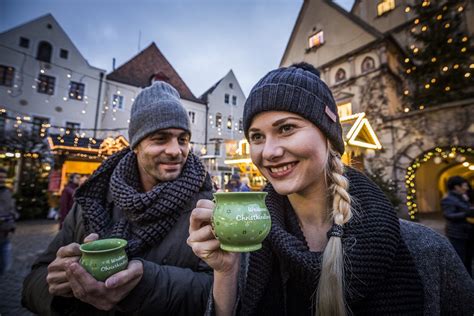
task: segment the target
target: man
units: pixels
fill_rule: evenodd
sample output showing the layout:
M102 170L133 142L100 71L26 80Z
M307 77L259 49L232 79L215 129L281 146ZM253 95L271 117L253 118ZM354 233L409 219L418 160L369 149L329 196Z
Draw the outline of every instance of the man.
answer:
M0 168L0 275L3 275L9 268L11 264L12 260L12 249L10 240L9 235L14 232L15 228L15 221L17 213L14 208L14 201L10 189L6 187L5 182L7 176L7 172L5 168Z
M72 208L74 200L73 199L74 193L79 185L80 175L76 173L69 174L69 180L67 184L64 188L61 195L60 200L60 210L59 219L60 229L62 228L64 220L66 217L70 209Z
M88 180L75 192L75 204L64 222L64 226L45 252L36 261L29 276L24 281L22 304L34 312L41 314L58 314L95 315L108 310L109 314L166 315L197 315L203 313L208 297L212 280L212 270L194 255L186 243L190 214L199 199L212 197L212 183L204 167L196 156L189 152L190 126L187 112L181 104L178 92L165 82L156 82L138 95L132 107L129 129L130 149L125 149L108 158ZM78 243L104 237L120 237L129 241L126 250L130 261L127 269L110 277L104 282L98 282L78 264L80 253Z
M447 182L448 194L441 202L443 212L446 219L446 235L463 262L468 272L472 277L472 263L474 243L474 226L466 221L466 218L474 216L474 210L470 208L470 204L466 198L466 194L469 188L467 180L459 176L454 176L449 178Z

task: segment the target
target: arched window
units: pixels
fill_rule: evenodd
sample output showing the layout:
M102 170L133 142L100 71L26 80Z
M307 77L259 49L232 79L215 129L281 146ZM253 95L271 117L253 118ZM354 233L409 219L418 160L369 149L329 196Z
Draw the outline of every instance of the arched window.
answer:
M365 73L371 70L375 69L375 62L373 58L371 57L366 57L363 61L361 67L362 74L363 73Z
M346 80L346 73L344 69L340 68L339 68L336 73L335 77L335 81L336 83L338 82L342 82L340 81Z
M221 126L222 128L222 114L220 113L216 113L216 127L220 128Z
M227 129L232 129L232 117L233 116L229 115L227 121Z
M39 43L39 44L37 52L36 59L44 62L51 63L52 47L53 46L49 43L45 41L43 41Z

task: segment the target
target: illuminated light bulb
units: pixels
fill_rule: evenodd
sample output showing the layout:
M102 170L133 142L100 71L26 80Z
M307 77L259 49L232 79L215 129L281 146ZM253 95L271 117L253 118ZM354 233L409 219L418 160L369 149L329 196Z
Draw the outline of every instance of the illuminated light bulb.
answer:
M462 42L466 42L468 40L467 36L465 36L462 38Z
M469 68L472 69L474 69L474 64L470 64Z
M451 39L450 37L447 41L448 44L451 44L453 41L452 37Z
M474 165L470 165L468 168L469 170L474 171Z
M409 58L405 58L404 62L407 63L409 63L410 59ZM209 117L212 118L212 116Z
M449 69L447 66L445 66L441 69L445 72Z
M412 33L415 33L416 32L416 28L414 26L411 30Z
M414 48L413 51L415 54L418 53L419 49L418 48Z
M63 100L66 101L67 101L67 97L63 97Z
M410 109L409 108L405 108L404 111L405 113L406 111L406 113L410 111Z
M86 111L84 110L81 111L82 114L86 114Z
M450 27L450 23L446 23L444 26L445 28L449 28Z
M458 8L458 12L462 12L464 8L461 6Z
M46 70L42 69L41 68L40 73L44 74L46 72L44 71Z
M420 21L418 18L414 20L414 24L418 24Z
M469 72L467 74L466 72L464 76L467 78L469 78L471 75Z
M407 74L411 73L411 69L407 69L406 72Z
M407 91L406 89L404 92L404 95L408 95L409 93L408 89Z
M422 32L423 32L427 30L427 28L428 27L424 26L421 28Z
M69 72L67 75L67 78L71 78L71 74Z
M425 109L424 108L424 105L420 105L419 108L421 110Z
M432 61L433 63L437 61L436 57L434 57L431 59L431 63Z
M456 63L453 67L453 69L458 69L459 67L458 63L457 65Z
M467 51L467 49L468 48L464 47L461 49L461 53L462 51L463 53Z
M442 19L442 15L441 14L436 17L437 20L441 20Z
M462 165L465 167L469 167L470 163L468 162L464 162Z
M450 91L451 89L448 85L446 88L445 86L445 91Z
M425 89L429 89L430 88L430 84L425 84Z

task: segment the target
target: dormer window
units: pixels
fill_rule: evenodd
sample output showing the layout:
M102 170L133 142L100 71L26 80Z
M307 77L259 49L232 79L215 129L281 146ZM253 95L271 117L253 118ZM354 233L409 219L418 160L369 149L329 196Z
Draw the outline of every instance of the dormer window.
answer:
M319 47L324 44L324 34L322 30L310 36L308 40L308 49L314 49Z
M44 62L51 63L52 47L53 46L49 43L45 41L41 41L38 47L36 58L37 59Z
M377 5L377 10L378 16L381 16L387 13L395 8L395 0L381 0Z
M375 69L375 62L373 58L371 57L365 57L363 61L361 67L361 72L364 73L368 72L374 69Z

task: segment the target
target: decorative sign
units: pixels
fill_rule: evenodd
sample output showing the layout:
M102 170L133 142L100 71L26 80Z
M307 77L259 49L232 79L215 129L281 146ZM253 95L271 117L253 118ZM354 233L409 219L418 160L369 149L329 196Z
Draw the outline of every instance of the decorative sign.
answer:
M320 31L309 37L309 41L308 46L311 50L311 48L316 48L324 44L324 35L323 31Z

